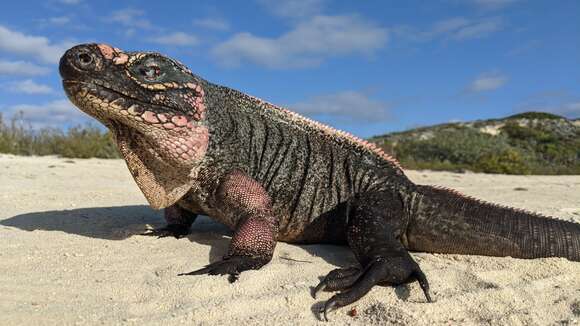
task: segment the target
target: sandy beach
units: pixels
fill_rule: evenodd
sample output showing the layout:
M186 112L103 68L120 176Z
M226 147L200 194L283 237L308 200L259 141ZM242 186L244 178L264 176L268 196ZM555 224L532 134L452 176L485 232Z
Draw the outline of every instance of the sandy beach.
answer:
M331 324L319 321L317 312L321 302L332 295L324 293L317 301L310 296L310 291L320 278L336 267L354 264L355 260L348 248L329 245L297 245L278 243L273 261L261 270L244 272L236 283L230 284L224 276L176 276L199 268L220 257L226 252L231 231L206 217L199 218L188 237L183 239L146 237L139 235L148 228L164 225L161 213L150 209L122 160L73 159L0 155L0 325L92 325L97 324L158 325L240 325L286 324L291 325L362 325L377 324L421 325L458 324L525 325L580 324L580 263L558 258L529 260L472 256L412 253L429 279L435 303L427 304L418 284L395 287L376 287L358 303L330 314ZM535 211L567 220L580 222L580 176L515 176L419 171L407 171L408 176L417 183L444 185L485 200ZM347 314L355 308L356 316Z

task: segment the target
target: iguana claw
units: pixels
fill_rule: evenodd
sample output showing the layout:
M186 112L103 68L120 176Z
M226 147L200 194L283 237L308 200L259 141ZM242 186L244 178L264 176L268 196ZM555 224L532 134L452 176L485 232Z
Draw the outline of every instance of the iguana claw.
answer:
M230 275L229 280L231 284L237 280L240 273L247 270L258 269L270 261L260 257L240 256L229 256L220 261L212 263L198 270L187 273L181 273L177 276L194 275L201 275L205 274L212 275Z
M178 224L169 224L166 226L161 228L148 230L140 234L144 236L157 236L157 238L162 238L172 236L177 239L182 238L188 235L190 231L190 227Z

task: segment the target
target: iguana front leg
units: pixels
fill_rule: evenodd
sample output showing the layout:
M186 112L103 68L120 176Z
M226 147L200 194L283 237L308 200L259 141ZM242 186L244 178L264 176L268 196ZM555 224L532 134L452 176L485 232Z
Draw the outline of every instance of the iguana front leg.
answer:
M191 212L175 204L164 209L164 217L167 223L168 224L164 227L148 230L140 235L152 236L156 236L159 238L171 236L177 238L181 238L189 234L191 226L197 217L197 214Z
M271 260L274 251L278 229L278 219L272 213L270 197L262 186L252 178L243 172L237 170L230 173L222 180L216 192L216 202L220 204L220 210L226 219L233 222L236 226L229 248L228 252L221 261L215 262L199 270L179 275L199 275L203 274L218 275L228 274L235 277L244 270L259 269Z

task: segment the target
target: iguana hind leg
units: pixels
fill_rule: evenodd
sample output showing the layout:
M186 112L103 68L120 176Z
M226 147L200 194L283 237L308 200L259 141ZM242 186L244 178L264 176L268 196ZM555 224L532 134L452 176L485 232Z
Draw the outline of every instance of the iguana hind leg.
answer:
M318 290L333 291L343 291L331 297L325 304L323 310L324 318L327 319L327 313L332 310L355 302L365 295L376 285L384 285L395 286L401 284L418 281L428 301L430 302L429 286L426 277L401 243L400 238L406 226L403 208L401 200L397 194L385 191L363 194L353 201L352 208L347 226L347 240L361 266L361 269L351 268L331 271L317 288Z
M181 238L189 234L191 226L197 217L197 214L196 214L184 209L176 204L175 204L164 209L164 217L168 224L164 227L148 230L140 235L155 236L159 238L171 236L177 238Z

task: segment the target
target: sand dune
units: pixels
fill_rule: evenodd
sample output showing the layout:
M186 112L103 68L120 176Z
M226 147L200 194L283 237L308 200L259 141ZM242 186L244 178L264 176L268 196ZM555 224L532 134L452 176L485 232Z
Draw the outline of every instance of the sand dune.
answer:
M310 298L310 288L318 283L318 279L336 266L345 266L356 262L347 248L327 245L301 246L279 243L272 263L261 270L242 273L238 282L231 284L222 276L177 277L178 273L194 270L222 256L226 252L230 231L207 218L197 220L192 235L183 239L158 239L137 235L147 228L164 224L161 214L150 209L121 160L71 160L52 157L21 157L2 155L0 159L0 325L153 324L173 325L178 324L289 324L293 325L328 324L318 321L316 312L322 301ZM532 260L415 253L415 257L430 281L435 303L427 304L417 284L393 288L377 287L356 305L330 314L332 324L365 325L403 324L416 325L453 324L539 325L580 323L580 264L557 258ZM408 175L417 183L446 185L482 199L524 208L580 222L580 176L512 176L409 171ZM353 317L347 314L354 306L358 315Z

